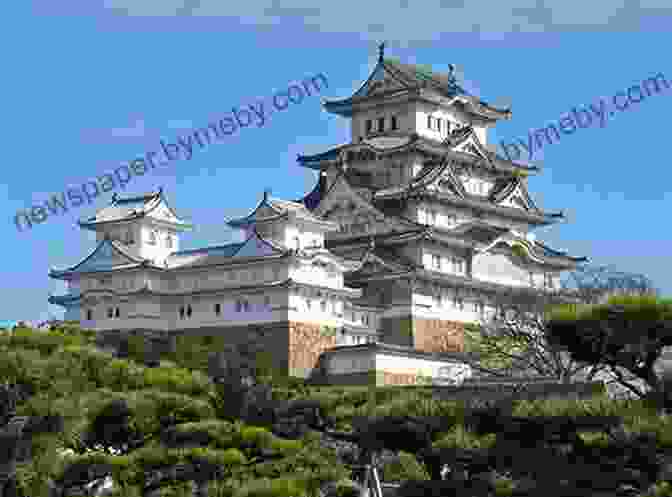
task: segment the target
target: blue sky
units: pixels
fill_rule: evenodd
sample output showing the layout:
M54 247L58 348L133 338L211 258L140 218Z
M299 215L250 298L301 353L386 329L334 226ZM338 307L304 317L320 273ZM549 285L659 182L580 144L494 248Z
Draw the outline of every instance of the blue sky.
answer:
M0 319L38 321L62 314L47 302L49 293L63 293L63 283L48 278L48 269L75 265L95 247L92 235L77 228L76 221L109 203L112 191L20 233L12 220L17 211L45 201L69 186L80 185L159 146L160 138L170 141L259 98L267 99L288 85L321 72L328 78L329 88L273 116L261 127L251 126L160 170L132 179L122 194L148 192L162 186L172 206L196 228L182 237L182 249L225 243L238 238L224 224L226 219L246 213L256 205L265 187L281 198L297 198L314 186L315 173L298 167L296 155L319 152L348 140L348 121L322 111L320 100L350 96L375 66L377 42L388 41L387 55L445 72L450 63L458 65L464 86L490 102L512 104L513 120L500 123L490 135L491 144L527 137L528 130L553 123L574 107L597 102L661 72L672 81L672 66L664 55L669 45L670 7L663 2L558 2L517 1L493 4L452 2L330 2L322 7L310 1L249 2L180 1L108 0L75 7L44 1L15 6L0 19L0 38L4 51L2 143L5 179L0 186L0 206L6 218L0 226L3 241ZM593 125L543 149L542 174L529 180L531 195L545 211L567 210L568 222L535 232L553 248L588 256L594 263L648 275L665 295L672 295L672 238L669 221L672 210L672 174L666 152L672 101L672 89L649 98L610 119L604 128Z

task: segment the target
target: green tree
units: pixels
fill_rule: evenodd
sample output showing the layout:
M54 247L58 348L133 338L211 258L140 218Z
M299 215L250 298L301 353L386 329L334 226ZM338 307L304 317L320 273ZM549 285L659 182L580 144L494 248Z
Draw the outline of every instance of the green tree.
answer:
M574 360L594 365L605 365L621 377L622 383L641 398L647 396L647 392L626 381L619 371L623 369L645 382L660 407L672 408L672 396L666 381L658 375L654 367L661 354L664 347L672 346L672 299L664 299L651 295L614 295L601 304L583 305L569 304L555 308L551 314L547 328L549 340L554 344L565 349Z

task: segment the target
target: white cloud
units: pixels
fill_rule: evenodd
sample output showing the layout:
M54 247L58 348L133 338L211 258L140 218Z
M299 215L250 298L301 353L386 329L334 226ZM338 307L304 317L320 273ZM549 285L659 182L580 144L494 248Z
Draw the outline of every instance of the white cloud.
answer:
M385 1L381 0L326 2L317 6L313 0L283 0L235 2L223 2L215 0L105 0L105 8L117 14L129 16L163 16L226 17L237 18L241 24L262 26L276 25L284 21L298 20L322 32L341 33L356 33L366 38L378 40L383 36L403 44L413 41L431 41L446 33L478 33L490 40L500 39L504 35L496 33L589 30L639 30L643 16L670 16L672 8L668 0L596 0L592 2L581 0L511 0L507 2L448 0Z

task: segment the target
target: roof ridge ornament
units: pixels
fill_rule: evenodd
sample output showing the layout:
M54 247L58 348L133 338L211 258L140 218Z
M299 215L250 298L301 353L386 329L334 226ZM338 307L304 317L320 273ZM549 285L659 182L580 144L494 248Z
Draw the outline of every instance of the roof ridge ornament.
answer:
M378 45L379 58L378 56L378 62L383 62L384 58L384 52L386 44L385 40Z
M448 64L449 69L448 78L449 83L454 84L456 84L456 78L454 74L455 68L456 67L452 64Z

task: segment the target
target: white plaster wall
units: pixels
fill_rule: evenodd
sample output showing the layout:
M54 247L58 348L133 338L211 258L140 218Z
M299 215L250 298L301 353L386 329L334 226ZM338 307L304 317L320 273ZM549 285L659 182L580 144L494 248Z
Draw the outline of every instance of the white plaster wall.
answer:
M343 322L341 316L343 312L343 305L342 298L328 295L322 292L318 297L317 291L310 289L295 289L290 293L289 300L289 318L290 320L329 326L341 326ZM326 307L323 312L321 302L325 302Z
M445 273L460 275L464 276L467 275L468 265L468 260L456 250L452 250L441 247L422 247L422 262L424 267L429 270L439 271ZM461 267L461 271L458 270L460 266L453 266L452 257L455 257L462 261ZM433 260L435 255L439 256L440 264L440 268L435 268Z
M472 274L475 279L516 286L529 286L529 274L528 270L517 267L511 262L507 256L500 254L483 253L473 257Z
M289 277L297 281L332 288L343 288L343 278L342 273L338 272L334 267L328 271L326 267L320 267L314 264L306 264L298 263L289 269Z
M383 108L371 109L354 115L351 121L351 140L354 144L359 142L359 137L367 138L366 131L366 120L370 119L374 120L372 133L378 133L377 122L378 118L385 117L385 131L391 130L391 118L394 114L397 118L397 123L398 131L405 132L409 132L413 131L415 124L413 116L408 113L408 104L398 104L396 105L389 105Z
M416 206L409 205L406 216L411 218L422 224L428 224L442 228L451 229L471 219L465 212L457 208L453 208L435 203L431 204L427 203L423 203ZM435 212L434 223L430 223L431 220L428 215L429 210Z
M451 130L455 128L457 122L461 127L469 124L468 119L465 115L453 108L440 108L435 104L431 104L423 102L418 102L415 104L416 124L416 130L420 135L436 140L443 140L446 136L445 124L446 119L451 120ZM427 128L427 117L429 114L433 117L442 119L441 132ZM483 144L487 144L487 128L474 124L475 131L478 138Z
M296 249L296 239L298 236L299 244L299 248L303 249L307 247L318 246L320 247L324 245L324 233L316 228L310 228L306 226L298 226L294 224L286 223L283 228L284 234L283 246L287 248Z
M179 250L179 242L178 238L173 231L146 224L140 225L139 236L135 238L135 243L139 248L138 253L140 257L152 260L157 264L162 264L164 259L172 252ZM150 233L154 230L157 234L156 244L150 244ZM170 235L172 239L172 245L168 247L166 241L166 235Z
M415 375L419 374L436 378L444 376L457 377L461 381L474 375L470 366L461 363L420 358L409 358L372 350L345 349L334 353L330 356L327 367L330 374L362 373L374 370L400 374L410 374Z

